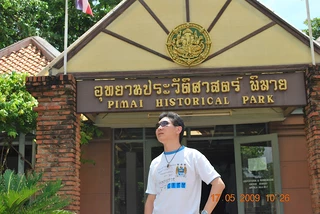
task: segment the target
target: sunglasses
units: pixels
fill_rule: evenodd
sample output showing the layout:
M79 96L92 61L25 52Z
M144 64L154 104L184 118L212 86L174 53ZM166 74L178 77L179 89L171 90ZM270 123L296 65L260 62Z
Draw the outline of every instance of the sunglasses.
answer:
M162 121L158 123L156 123L156 128L157 130L160 126L163 127L167 126L171 123L167 121Z

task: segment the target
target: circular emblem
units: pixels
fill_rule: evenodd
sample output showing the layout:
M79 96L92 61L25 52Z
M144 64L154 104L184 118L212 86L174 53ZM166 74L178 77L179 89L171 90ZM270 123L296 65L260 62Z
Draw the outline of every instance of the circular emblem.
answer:
M193 23L186 23L178 26L173 30L172 30L167 39L167 50L172 60L178 64L185 66L194 66L199 64L205 60L208 56L210 51L211 45L211 40L208 32L204 28L197 24Z

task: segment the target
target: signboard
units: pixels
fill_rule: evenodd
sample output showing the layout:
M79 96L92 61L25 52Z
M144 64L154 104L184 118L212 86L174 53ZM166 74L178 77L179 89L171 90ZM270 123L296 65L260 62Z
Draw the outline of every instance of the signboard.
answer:
M122 112L143 111L184 110L236 108L270 107L291 106L302 106L306 105L306 93L303 73L287 73L285 74L261 75L230 76L190 77L158 78L142 79L86 80L77 82L77 113L83 113Z

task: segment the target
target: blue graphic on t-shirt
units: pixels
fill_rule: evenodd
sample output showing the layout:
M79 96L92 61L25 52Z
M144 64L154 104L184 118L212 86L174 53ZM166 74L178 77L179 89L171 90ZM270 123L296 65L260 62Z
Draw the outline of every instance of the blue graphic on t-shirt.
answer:
M181 188L185 189L186 187L186 182L171 182L173 183L168 183L167 185L167 189L181 189Z

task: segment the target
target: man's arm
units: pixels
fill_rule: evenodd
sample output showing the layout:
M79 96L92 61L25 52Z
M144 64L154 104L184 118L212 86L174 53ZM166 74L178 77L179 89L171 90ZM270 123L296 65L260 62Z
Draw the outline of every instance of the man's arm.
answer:
M156 197L156 195L148 194L146 201L145 206L144 214L152 214L154 206L154 201Z
M215 179L211 182L212 187L211 188L210 194L207 201L205 206L204 209L205 210L210 214L211 214L213 210L216 206L219 200L216 199L216 197L212 197L212 195L217 196L221 196L223 189L224 191L225 185L221 178L220 177Z

